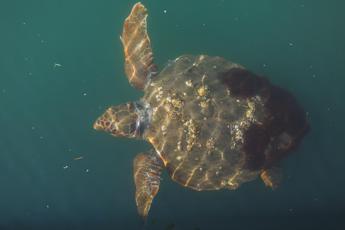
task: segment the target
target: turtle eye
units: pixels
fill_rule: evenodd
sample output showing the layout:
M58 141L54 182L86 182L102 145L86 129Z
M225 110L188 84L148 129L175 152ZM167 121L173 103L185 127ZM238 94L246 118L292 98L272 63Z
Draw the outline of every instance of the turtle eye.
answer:
M109 128L109 131L114 135L115 135L117 130L115 125L113 124L115 123L112 123Z

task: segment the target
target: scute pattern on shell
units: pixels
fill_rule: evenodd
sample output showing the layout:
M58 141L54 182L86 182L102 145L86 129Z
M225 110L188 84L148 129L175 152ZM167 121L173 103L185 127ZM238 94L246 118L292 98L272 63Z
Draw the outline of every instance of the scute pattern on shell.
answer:
M236 143L241 143L243 134L239 131L238 127L249 122L248 120L241 120L247 112L245 104L234 106L239 100L230 97L227 87L219 83L217 77L218 73L240 66L230 63L219 57L197 56L181 56L167 66L150 84L146 90L144 100L149 103L152 110L151 124L145 136L153 145L164 161L172 178L183 185L198 189L212 189L224 187L236 188L239 180L247 180L240 177L241 171L235 169L240 169L244 163L244 157ZM252 174L245 173L250 180Z
M143 100L151 110L151 121L143 135L153 146L163 161L172 179L185 186L198 190L212 190L224 188L235 189L241 184L256 178L263 168L267 166L266 159L276 159L272 156L274 148L267 139L257 141L252 135L264 132L269 140L274 139L264 126L271 117L270 111L264 105L270 100L269 83L264 78L254 77L258 82L253 85L251 81L251 73L239 65L219 57L182 55L168 64L159 75L154 77L145 89ZM248 152L253 147L261 147L260 152ZM293 140L287 132L284 141L289 139ZM245 76L239 80L235 77L239 74ZM281 130L277 135L281 135L285 130Z

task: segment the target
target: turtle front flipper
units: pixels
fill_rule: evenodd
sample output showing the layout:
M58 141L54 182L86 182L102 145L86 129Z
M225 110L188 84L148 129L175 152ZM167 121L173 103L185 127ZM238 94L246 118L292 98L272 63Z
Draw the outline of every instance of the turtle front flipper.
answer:
M276 189L279 185L281 181L282 176L282 172L281 168L277 166L273 166L272 168L266 169L261 172L260 176L266 186L272 188L272 189Z
M130 14L126 19L124 23L121 39L124 48L125 62L125 71L129 81L131 85L138 89L144 89L145 86L150 76L156 72L156 68L153 62L153 55L152 51L149 37L147 33L147 9L139 2L133 6L132 10Z
M136 189L135 196L136 201L137 209L139 213L144 219L147 217L152 201L158 192L160 183L160 176L162 169L164 163L160 160L158 156L151 153L150 154L140 153L135 158L133 163L134 169L134 180Z

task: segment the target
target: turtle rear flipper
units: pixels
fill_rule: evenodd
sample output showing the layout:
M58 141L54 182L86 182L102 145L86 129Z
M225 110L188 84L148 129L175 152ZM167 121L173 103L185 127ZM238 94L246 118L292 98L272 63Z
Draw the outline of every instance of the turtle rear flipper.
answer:
M134 169L134 178L136 190L135 194L135 198L137 207L139 213L144 219L147 217L152 201L158 192L160 183L160 175L162 170L163 164L161 160L156 154L151 154L139 153L135 158L133 163Z
M125 71L129 81L131 85L138 89L144 89L147 81L152 74L156 72L156 68L153 62L153 55L152 51L149 37L147 33L147 9L139 2L133 6L132 10L130 14L126 19L124 23L122 35L120 38L122 42L124 48L125 62Z
M272 188L273 190L277 188L281 182L282 176L282 170L281 168L277 166L273 166L272 168L266 169L261 172L260 176L266 186Z

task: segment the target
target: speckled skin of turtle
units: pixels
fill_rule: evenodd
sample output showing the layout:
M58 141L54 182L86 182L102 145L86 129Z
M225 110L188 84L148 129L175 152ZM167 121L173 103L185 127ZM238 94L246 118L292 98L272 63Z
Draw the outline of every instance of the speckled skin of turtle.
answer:
M172 179L181 185L199 191L225 189L236 189L242 184L260 177L267 186L274 188L278 186L280 175L279 161L295 147L296 147L308 129L305 113L290 93L283 89L273 85L265 78L254 74L238 64L228 61L223 58L204 55L183 55L170 62L159 72L153 62L153 56L146 26L147 11L141 3L136 3L126 21L121 38L124 47L125 59L125 71L131 86L144 91L144 95L140 100L108 108L105 113L98 118L94 124L94 129L105 131L115 136L143 139L152 144L152 150L137 155L133 163L136 192L135 197L139 214L145 218L149 211L152 201L159 189L161 172L165 168Z

